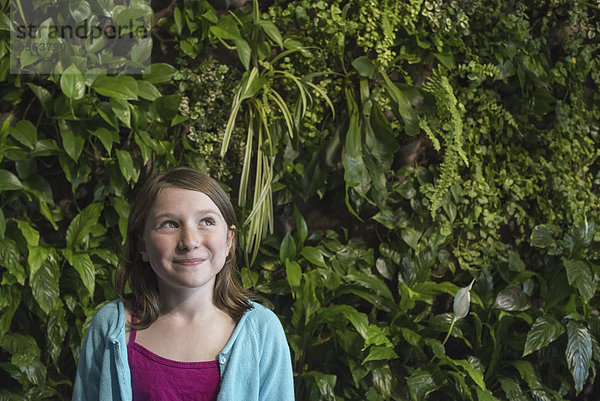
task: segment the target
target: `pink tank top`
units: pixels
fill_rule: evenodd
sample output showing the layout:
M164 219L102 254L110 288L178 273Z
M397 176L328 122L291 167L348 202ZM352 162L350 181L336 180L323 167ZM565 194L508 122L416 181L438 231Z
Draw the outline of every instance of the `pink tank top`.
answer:
M127 347L128 359L131 375L131 379L134 401L174 401L178 400L203 401L215 401L218 393L220 376L218 361L188 362L176 361L161 357L135 342L136 330L132 329Z

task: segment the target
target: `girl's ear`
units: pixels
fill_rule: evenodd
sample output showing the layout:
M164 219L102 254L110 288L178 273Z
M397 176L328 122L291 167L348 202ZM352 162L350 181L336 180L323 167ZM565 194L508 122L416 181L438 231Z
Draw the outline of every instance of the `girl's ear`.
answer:
M232 247L236 231L236 227L235 225L231 225L228 229L226 245L228 250Z

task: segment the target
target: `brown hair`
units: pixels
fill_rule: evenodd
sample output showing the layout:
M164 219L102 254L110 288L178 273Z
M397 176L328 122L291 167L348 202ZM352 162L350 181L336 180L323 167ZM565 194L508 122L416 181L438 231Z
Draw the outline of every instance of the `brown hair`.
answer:
M142 261L138 246L148 214L157 197L163 189L170 186L204 193L216 204L228 227L236 226L236 216L230 200L218 183L209 176L189 167L179 167L152 176L145 181L140 189L132 206L128 221L126 242L122 252L121 259L115 278L115 288L121 298L131 303L131 309L138 321L134 326L141 329L150 326L159 316L159 290L157 276L147 262ZM249 293L242 287L237 276L235 230L232 246L223 267L216 277L213 303L236 321L250 308ZM125 294L127 283L131 289L131 294Z

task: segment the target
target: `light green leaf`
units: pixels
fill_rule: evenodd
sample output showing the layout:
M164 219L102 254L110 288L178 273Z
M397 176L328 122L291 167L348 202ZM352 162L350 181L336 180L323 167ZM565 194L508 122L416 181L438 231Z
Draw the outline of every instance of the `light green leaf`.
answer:
M0 169L0 191L15 190L19 190L24 188L22 182L12 173L6 170Z
M266 20L260 20L259 24L267 35L281 48L283 48L283 41L281 33L275 24L270 21Z
M522 401L528 401L528 398L524 394L521 389L521 388L517 382L511 378L503 377L499 379L500 383L503 391L504 391L507 400Z
M35 126L28 120L19 120L11 130L11 135L18 141L30 149L34 149L37 138L37 130Z
M99 138L102 144L110 156L113 140L113 133L107 129L103 127L93 131L88 131L89 133L98 138Z
M514 251L510 251L508 260L509 268L511 271L522 272L525 270L525 265L521 258L520 257L519 253Z
M407 384L411 395L411 399L415 401L426 400L428 395L441 387L441 383L436 380L436 376L430 372L426 371L419 367L407 380Z
M398 112L404 122L407 135L414 136L419 133L419 118L406 96L390 79L384 72L382 76L384 80L384 87L390 96L397 105L398 107Z
M252 51L250 46L247 41L241 38L235 39L236 50L239 58L246 70L249 70L250 66L251 57Z
M294 259L296 255L296 249L294 241L291 235L287 232L282 241L280 248L280 260L283 264L287 259Z
M84 0L78 1L69 1L69 11L71 15L78 25L86 19L90 17L92 11L89 3Z
M0 239L2 239L5 237L6 229L6 220L3 212L0 208Z
M151 83L142 79L141 81L138 81L138 95L142 98L152 101L162 96L161 92Z
M374 276L369 276L361 272L357 272L346 276L347 280L354 282L360 285L365 288L369 289L370 292L374 292L390 300L394 300L392 293L384 281L378 277Z
M101 95L122 100L138 100L138 84L134 77L123 75L114 77L106 76L101 76L97 78L92 85L92 88Z
M69 249L81 249L86 241L89 235L93 230L94 226L98 223L103 207L102 203L93 203L88 206L74 218L67 229L66 238L66 244Z
M0 266L4 267L16 278L18 283L22 285L24 284L26 277L26 273L23 267L21 266L20 261L21 256L16 242L10 238L6 237L0 240Z
M132 182L131 181L134 176L134 166L133 161L129 152L125 151L126 150L117 149L116 152L117 157L121 173L127 182Z
M117 117L126 127L131 128L131 106L128 101L116 98L110 98L110 104L111 108Z
M143 79L148 82L153 83L161 83L169 81L172 79L174 73L177 71L175 67L165 63L156 63L149 66L144 69L143 74Z
M417 250L418 246L418 242L422 234L422 232L412 227L407 227L401 230L401 236L405 243L410 246L413 250Z
M399 357L392 347L386 346L371 346L369 350L369 355L362 361L362 365L363 364L369 361L388 360L395 359Z
M53 101L52 95L46 88L39 86L35 85L29 82L28 81L27 86L33 91L40 102L47 115L52 111L52 107Z
M152 37L147 37L149 38L140 39L136 45L134 45L131 51L131 56L133 61L142 64L149 59L151 54L152 48Z
M39 232L31 226L28 222L21 220L16 220L18 228L19 228L29 247L30 246L37 246L39 243Z
M68 329L68 324L66 320L66 311L62 308L57 308L48 318L46 332L48 340L48 350L54 363L58 366L60 355L64 347L64 344Z
M301 283L302 275L302 270L300 266L297 262L292 260L286 259L285 263L286 269L286 273L289 285L293 289L299 287Z
M311 246L306 246L302 248L301 255L305 257L310 263L316 266L323 267L328 267L325 263L324 258L322 252L318 249Z
M573 378L575 385L576 395L581 392L588 377L592 353L592 345L591 336L589 330L583 325L574 321L568 321L567 326L568 343L565 354L568 366Z
M475 368L469 361L465 360L452 360L452 363L463 368L477 385L477 386L483 390L486 390L486 385L485 385L483 372Z
M65 151L73 161L77 162L80 156L83 149L85 143L85 139L73 131L65 120L60 120L59 125L62 139L63 147Z
M524 346L523 357L532 353L546 346L558 338L565 330L561 323L556 320L553 316L549 315L547 316L543 316L536 319L527 335L526 341Z
M50 252L47 248L41 247L39 246L29 247L28 262L30 273L30 280L37 272L41 266L43 262L47 259Z
M76 65L72 63L63 73L61 77L60 82L61 89L66 96L73 99L80 99L84 96L86 87L85 84L85 79L83 75Z

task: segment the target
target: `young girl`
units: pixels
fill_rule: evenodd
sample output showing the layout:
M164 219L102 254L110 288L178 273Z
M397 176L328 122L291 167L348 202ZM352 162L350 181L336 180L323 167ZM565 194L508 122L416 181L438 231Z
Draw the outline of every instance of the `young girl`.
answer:
M261 400L285 401L294 399L290 352L282 326L275 314L268 309L248 299L248 294L236 279L235 245L236 221L232 205L222 188L208 176L183 166L157 175L144 183L131 209L124 255L116 276L116 288L121 298L105 305L94 317L82 347L74 388L73 400L213 400L242 401ZM130 294L125 293L127 284L131 290Z

